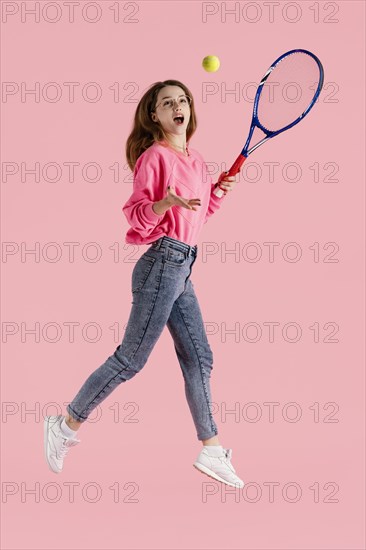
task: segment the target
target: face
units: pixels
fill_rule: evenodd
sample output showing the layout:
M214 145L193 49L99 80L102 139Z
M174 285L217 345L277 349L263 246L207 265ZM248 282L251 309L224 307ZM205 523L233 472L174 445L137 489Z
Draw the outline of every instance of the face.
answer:
M159 121L166 133L177 135L185 135L190 118L190 106L188 100L184 101L184 97L186 94L182 88L178 86L166 86L159 91L157 98L155 110L151 115L153 121ZM184 117L182 122L173 120L180 115ZM169 106L169 99L170 101L174 98L173 106Z

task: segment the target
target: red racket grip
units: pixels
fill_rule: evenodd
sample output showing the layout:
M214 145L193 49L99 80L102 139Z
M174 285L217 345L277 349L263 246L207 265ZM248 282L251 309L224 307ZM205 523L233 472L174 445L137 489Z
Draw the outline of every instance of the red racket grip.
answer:
M233 176L237 174L240 170L247 157L243 156L245 155L240 154L237 158L234 163L231 167L226 175L227 176ZM224 195L224 191L219 187L219 182L215 185L217 186L214 190L213 192L216 196L221 197Z

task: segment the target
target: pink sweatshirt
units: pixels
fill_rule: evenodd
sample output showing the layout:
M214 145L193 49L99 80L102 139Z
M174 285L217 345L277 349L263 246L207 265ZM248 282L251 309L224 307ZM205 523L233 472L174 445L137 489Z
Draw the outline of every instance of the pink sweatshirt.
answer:
M191 245L196 245L200 231L207 220L221 206L224 196L220 198L213 194L214 184L202 157L196 150L188 149L189 157L169 146L165 146L156 142L143 152L137 160L134 171L133 193L122 208L127 220L131 227L126 234L126 243L143 244L148 244L165 235L181 241ZM201 206L197 206L197 210L193 211L173 204L163 215L156 214L152 207L153 203L163 199L166 195L168 185L174 185L176 194L186 199L201 198Z

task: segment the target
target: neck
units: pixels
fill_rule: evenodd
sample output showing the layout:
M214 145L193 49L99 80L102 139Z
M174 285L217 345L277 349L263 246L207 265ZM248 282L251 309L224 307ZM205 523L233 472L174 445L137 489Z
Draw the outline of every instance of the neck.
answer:
M184 143L177 143L171 142L169 139L168 144L168 145L178 150L184 154L188 156L189 155L187 146L185 140Z

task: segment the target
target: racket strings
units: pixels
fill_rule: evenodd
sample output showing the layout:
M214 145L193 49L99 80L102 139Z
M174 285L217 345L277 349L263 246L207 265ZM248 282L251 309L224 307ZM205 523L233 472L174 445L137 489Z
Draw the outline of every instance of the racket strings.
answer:
M297 52L288 55L279 62L270 73L263 85L259 99L257 109L257 116L259 121L262 126L271 132L278 131L289 125L300 117L312 103L320 81L320 71L317 63L312 56L302 52Z

